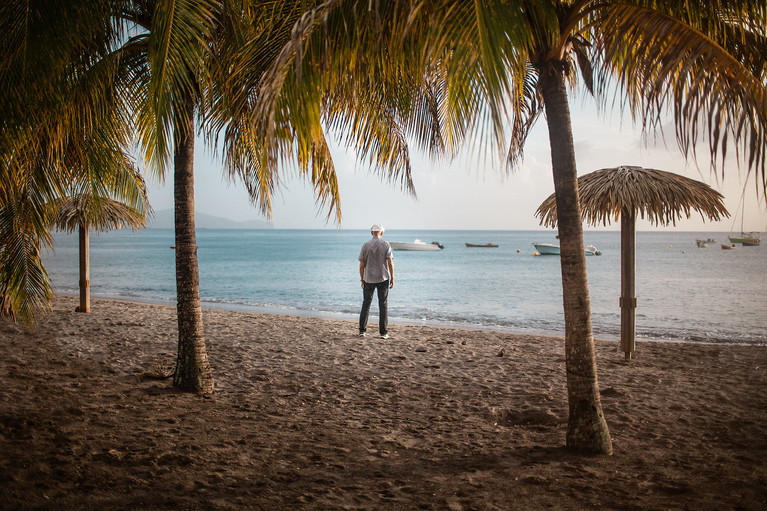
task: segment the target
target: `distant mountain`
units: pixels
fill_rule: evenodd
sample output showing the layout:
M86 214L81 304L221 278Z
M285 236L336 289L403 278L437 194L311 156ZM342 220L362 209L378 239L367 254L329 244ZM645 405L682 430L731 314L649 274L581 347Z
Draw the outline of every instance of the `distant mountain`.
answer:
M273 225L265 221L259 220L237 221L225 218L198 212L195 212L195 225L197 229L273 229ZM154 212L154 217L147 224L147 228L166 229L174 227L174 211L169 209Z

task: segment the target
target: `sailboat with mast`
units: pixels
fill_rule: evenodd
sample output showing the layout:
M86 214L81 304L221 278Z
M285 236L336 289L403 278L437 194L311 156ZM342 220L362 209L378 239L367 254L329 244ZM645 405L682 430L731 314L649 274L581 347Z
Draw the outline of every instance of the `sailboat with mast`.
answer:
M742 210L741 213L741 231L740 236L729 236L728 238L732 244L740 243L744 246L759 246L761 241L759 236L755 233L751 232L748 233L744 232L745 203L745 189L741 199Z

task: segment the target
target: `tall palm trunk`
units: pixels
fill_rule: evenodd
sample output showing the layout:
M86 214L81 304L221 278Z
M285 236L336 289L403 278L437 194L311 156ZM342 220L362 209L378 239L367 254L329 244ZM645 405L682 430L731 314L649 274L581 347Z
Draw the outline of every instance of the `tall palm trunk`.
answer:
M176 248L176 268L178 343L177 361L174 378L174 387L207 395L213 392L214 384L205 346L201 305L195 229L194 206L194 103L190 95L185 102L186 112L176 118L176 143L174 161L175 236Z
M561 267L565 321L566 366L569 410L568 430L566 437L567 446L577 450L608 454L612 454L612 443L602 409L598 385L584 247L582 224L580 212L575 158L569 109L563 72L544 68L539 74L548 125L555 189L559 235L561 250Z

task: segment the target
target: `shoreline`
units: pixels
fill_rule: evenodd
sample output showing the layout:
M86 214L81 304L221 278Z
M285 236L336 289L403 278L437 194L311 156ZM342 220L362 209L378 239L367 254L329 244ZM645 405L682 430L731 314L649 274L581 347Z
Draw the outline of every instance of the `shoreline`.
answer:
M286 316L357 322L358 316L353 313L349 313L307 310L287 307L283 308L252 305L229 302L204 300L200 302L203 309L262 314L272 314ZM506 327L498 325L486 325L428 320L420 321L389 317L389 323L393 325L442 328L472 331L485 331L524 336L539 336L564 338L564 331ZM652 342L674 344L696 344L720 346L767 346L767 343L751 342L741 342L729 340L682 339L676 338L643 336L638 332L636 338L638 342ZM132 302L139 304L146 304L176 307L175 300L169 300L154 298L92 295L92 299ZM620 343L620 336L606 335L595 333L594 340ZM55 296L73 298L79 298L79 295L63 293ZM371 325L377 317L375 307L371 311Z
M91 314L74 313L77 299L59 296L32 333L0 318L0 487L0 498L12 509L123 510L207 509L212 510L278 509L470 510L475 509L691 509L758 510L767 507L767 347L641 342L633 360L626 362L614 342L595 342L601 400L616 452L611 456L582 456L564 448L568 414L564 342L561 338L421 326L392 325L392 339L357 338L353 321L203 309L206 343L217 392L207 398L175 391L168 377L174 366L178 341L174 307L117 300L94 299Z

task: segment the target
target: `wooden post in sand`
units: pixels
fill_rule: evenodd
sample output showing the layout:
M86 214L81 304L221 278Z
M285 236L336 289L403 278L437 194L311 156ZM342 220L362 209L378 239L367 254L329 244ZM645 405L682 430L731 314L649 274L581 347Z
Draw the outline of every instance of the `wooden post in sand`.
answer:
M89 250L88 227L81 224L79 226L79 254L80 276L80 304L77 310L79 312L90 313L90 296L89 289L90 285L89 276Z
M621 212L621 294L619 302L621 310L621 347L625 354L625 359L630 360L633 352L636 348L636 310L637 304L635 282L635 269L636 235L635 228L636 212L623 208Z

